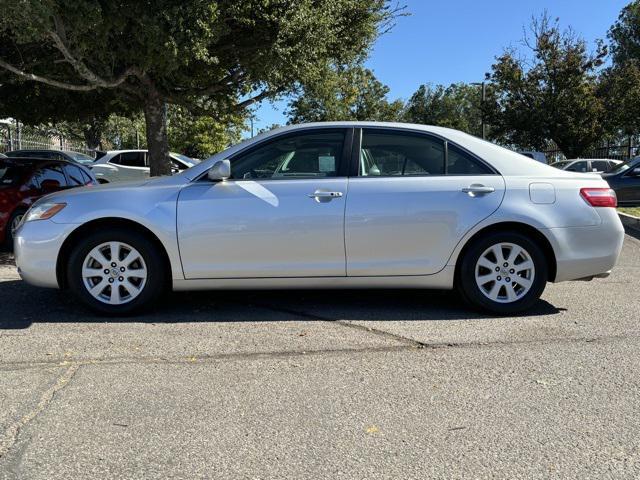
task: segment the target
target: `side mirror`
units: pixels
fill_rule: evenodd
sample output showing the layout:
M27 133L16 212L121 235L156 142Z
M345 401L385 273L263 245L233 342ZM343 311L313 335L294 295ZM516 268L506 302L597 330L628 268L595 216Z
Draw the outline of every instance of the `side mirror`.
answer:
M632 170L632 176L636 177L640 177L640 167L637 167Z
M218 161L212 166L208 172L208 176L209 180L216 181L224 181L231 176L231 168L230 161L225 159Z
M42 192L47 193L49 193L57 191L61 189L61 185L59 181L52 179L46 179L41 182L41 188Z

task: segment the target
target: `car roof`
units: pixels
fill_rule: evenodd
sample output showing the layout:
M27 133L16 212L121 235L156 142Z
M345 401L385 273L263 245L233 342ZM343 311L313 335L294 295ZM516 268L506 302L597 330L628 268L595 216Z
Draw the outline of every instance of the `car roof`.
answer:
M10 157L2 158L2 161L7 161L13 163L20 164L31 163L29 164L44 163L50 163L63 164L83 167L82 165L75 162L72 162L65 159L51 159L33 156L27 157Z

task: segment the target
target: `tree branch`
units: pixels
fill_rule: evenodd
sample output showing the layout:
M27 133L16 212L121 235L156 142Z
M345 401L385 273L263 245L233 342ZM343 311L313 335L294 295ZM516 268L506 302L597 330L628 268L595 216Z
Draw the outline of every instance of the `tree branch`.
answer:
M74 91L91 91L100 87L97 85L78 85L62 82L26 72L0 59L0 67L1 67L19 76L27 79L45 84L58 88Z
M236 105L235 108L238 111L242 110L268 97L275 96L284 91L285 90L282 88L271 90L267 90L269 89L263 91L257 95L241 102Z
M139 73L137 68L133 67L128 68L124 73L114 80L108 81L97 75L92 71L81 61L73 56L65 44L62 38L66 38L64 27L59 17L55 16L54 23L57 31L48 31L49 35L52 39L57 49L61 52L65 59L83 79L93 85L103 88L113 88L117 87L125 81L128 77Z

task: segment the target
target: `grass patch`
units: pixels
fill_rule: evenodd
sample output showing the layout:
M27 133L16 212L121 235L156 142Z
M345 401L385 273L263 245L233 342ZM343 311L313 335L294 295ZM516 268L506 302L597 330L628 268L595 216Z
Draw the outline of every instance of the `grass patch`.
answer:
M640 207L627 207L625 208L619 208L618 210L623 213L637 217L640 217Z

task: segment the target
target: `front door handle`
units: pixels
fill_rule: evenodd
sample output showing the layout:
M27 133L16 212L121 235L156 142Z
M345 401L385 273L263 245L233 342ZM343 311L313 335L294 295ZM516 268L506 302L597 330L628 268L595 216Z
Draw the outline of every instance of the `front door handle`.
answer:
M316 190L314 193L306 195L310 198L314 199L319 202L326 202L330 201L335 198L343 197L343 192L333 191L326 191Z
M480 195L488 194L494 192L495 188L490 186L486 186L479 184L473 184L468 187L462 188L462 192L466 193L473 197Z

